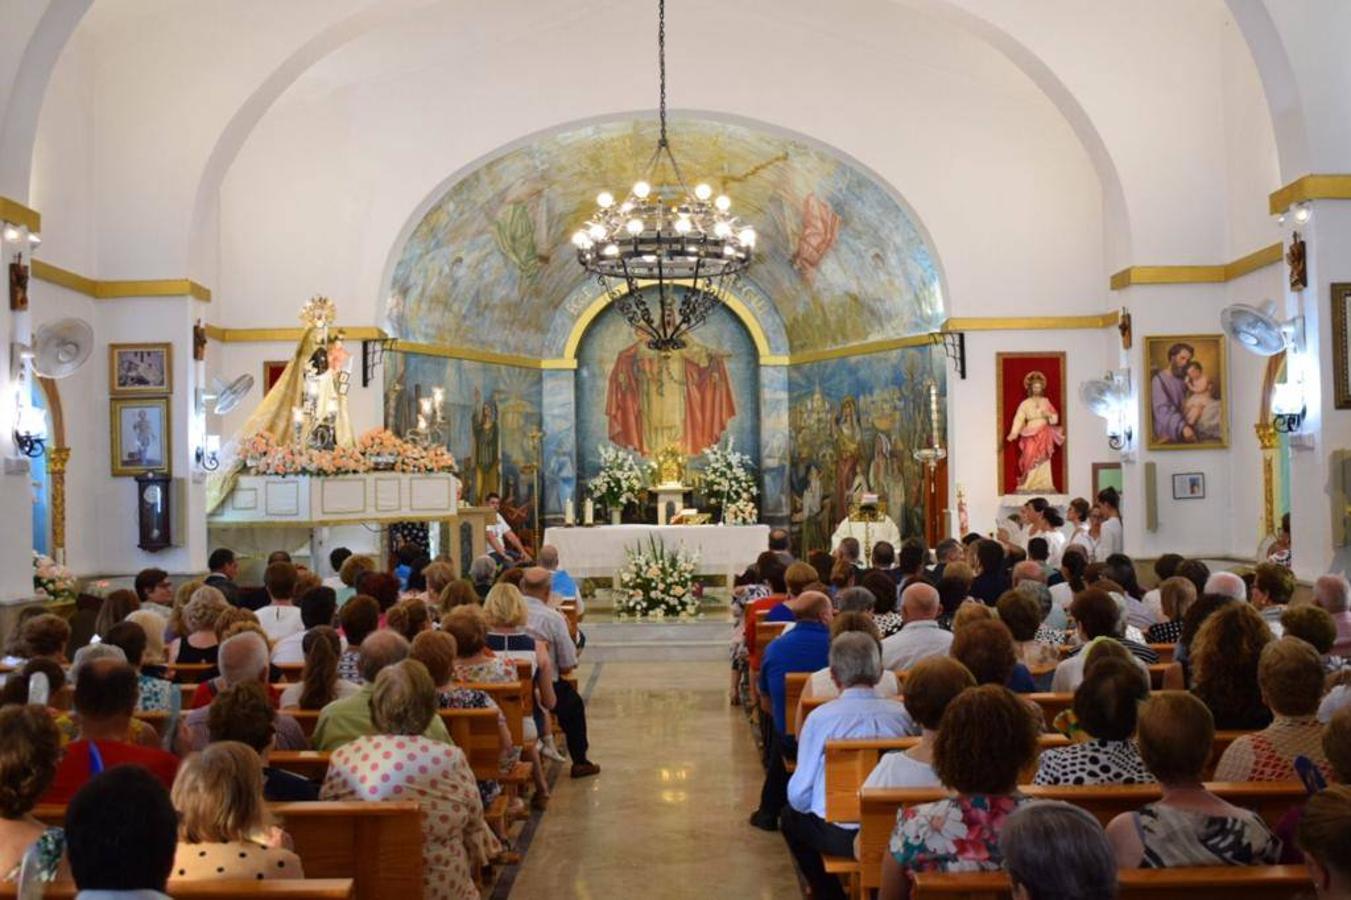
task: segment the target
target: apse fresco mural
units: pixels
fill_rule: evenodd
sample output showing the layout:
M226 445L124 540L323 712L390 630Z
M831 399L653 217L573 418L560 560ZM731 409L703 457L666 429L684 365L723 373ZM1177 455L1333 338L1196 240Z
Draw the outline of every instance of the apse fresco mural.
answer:
M442 387L445 393L446 445L458 461L465 502L481 504L487 492L498 491L504 498L503 511L515 527L533 526L535 486L525 463L538 463L539 449L531 446L531 432L541 432L541 371L424 355L399 354L386 357L385 392L386 427L402 435L417 422L417 398L431 395L433 388Z
M569 241L603 188L621 194L642 175L656 138L653 121L596 123L535 140L488 162L451 186L428 210L405 243L395 267L386 313L388 328L400 338L538 356L556 355L548 337L558 316L575 317L579 292L592 295ZM937 265L914 222L891 193L858 168L800 140L738 124L681 117L671 124L671 142L687 178L704 181L733 198L733 210L754 224L761 238L744 293L774 304L795 353L934 330L941 323L943 306ZM659 171L653 181L672 180Z
M879 494L905 537L923 535L923 479L921 466L913 459L912 450L929 445L932 430L927 385L936 383L940 397L945 396L945 373L942 356L929 347L919 347L795 366L788 369L791 514L792 530L801 554L817 549L829 550L830 537L839 521L848 513L851 501L864 492Z
M687 338L687 348L667 355L650 351L636 336L613 305L600 314L589 328L578 349L576 411L582 479L593 477L599 469L599 447L606 442L627 448L650 460L668 446L675 446L687 460L697 457L707 446L729 438L758 464L760 436L758 353L743 324L726 308L716 308L707 322Z

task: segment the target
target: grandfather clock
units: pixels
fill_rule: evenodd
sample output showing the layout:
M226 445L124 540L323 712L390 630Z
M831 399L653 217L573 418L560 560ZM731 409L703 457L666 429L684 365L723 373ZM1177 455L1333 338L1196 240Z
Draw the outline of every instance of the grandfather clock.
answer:
M171 477L165 473L144 473L136 477L138 502L139 536L138 547L148 552L156 552L172 546L171 515Z

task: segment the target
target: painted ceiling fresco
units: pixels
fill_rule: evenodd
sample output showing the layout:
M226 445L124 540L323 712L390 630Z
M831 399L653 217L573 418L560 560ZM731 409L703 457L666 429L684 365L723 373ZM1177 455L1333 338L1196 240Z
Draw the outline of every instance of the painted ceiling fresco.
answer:
M566 299L587 282L568 240L590 211L601 188L622 196L643 171L655 144L656 123L645 120L594 124L540 138L488 162L451 186L423 217L403 247L392 280L387 317L392 332L408 340L490 348L502 352L548 357L550 324ZM813 146L786 136L719 121L678 119L671 124L671 143L689 187L703 180L733 199L733 211L757 227L757 255L746 276L776 307L795 353L933 330L941 323L943 306L937 263L909 215L895 197L867 174ZM674 182L665 169L649 179L656 184Z

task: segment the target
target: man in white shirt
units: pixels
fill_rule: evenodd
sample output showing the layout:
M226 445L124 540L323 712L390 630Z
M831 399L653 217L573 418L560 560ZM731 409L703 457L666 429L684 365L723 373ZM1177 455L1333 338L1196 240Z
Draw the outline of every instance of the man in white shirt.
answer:
M290 635L304 630L300 610L292 603L297 579L297 571L292 563L279 561L268 565L264 574L264 584L270 603L256 611L260 625L269 638L274 643Z
M883 672L876 642L867 634L848 631L835 638L830 647L829 664L832 680L841 692L838 698L818 707L806 720L798 740L797 767L788 784L788 804L780 813L780 825L790 849L811 886L813 898L845 899L838 878L825 872L820 855L852 857L857 824L838 824L825 821L825 747L827 740L895 738L919 733L901 702L877 697L873 691Z
M933 586L923 582L913 582L906 587L901 597L901 611L904 624L901 631L884 639L882 643L882 663L884 668L895 671L904 671L924 657L947 654L953 639L952 633L942 628L936 621L941 608L938 592Z
M487 495L486 504L496 515L495 521L487 526L486 537L492 553L497 558L499 563L505 564L509 561L526 559L528 555L523 545L500 512L501 500L500 495L494 492Z
M585 705L573 683L561 677L577 667L577 654L563 615L548 605L552 579L551 572L538 566L526 569L520 588L526 604L527 619L526 630L537 639L547 641L558 678L554 685L556 700L554 713L565 733L572 762L571 777L580 778L598 774L601 768L589 760Z
M332 626L337 609L336 594L332 588L323 586L310 590L298 600L302 626L302 630L290 634L277 641L273 647L271 660L274 665L303 664L305 660L303 640L310 630L320 625Z

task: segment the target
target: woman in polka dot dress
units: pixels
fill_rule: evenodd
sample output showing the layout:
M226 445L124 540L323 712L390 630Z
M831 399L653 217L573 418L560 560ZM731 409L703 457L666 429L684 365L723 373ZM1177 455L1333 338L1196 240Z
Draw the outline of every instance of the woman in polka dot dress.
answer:
M487 825L476 781L462 750L421 736L436 713L437 701L433 682L424 664L410 659L382 670L376 680L371 702L373 724L378 733L352 741L333 752L321 794L321 799L376 801L416 800L423 809L424 896L429 900L476 900L480 896L472 874L501 849Z

